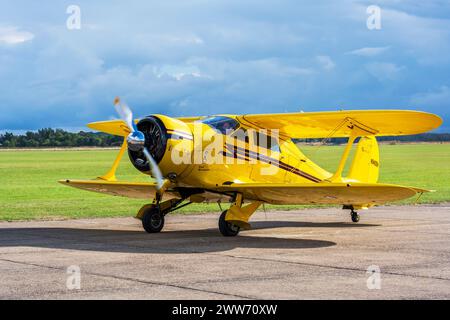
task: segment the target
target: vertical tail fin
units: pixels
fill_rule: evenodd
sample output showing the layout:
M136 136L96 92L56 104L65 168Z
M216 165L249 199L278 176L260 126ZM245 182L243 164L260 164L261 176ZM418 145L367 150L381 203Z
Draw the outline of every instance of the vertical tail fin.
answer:
M377 141L375 136L362 136L358 144L356 152L353 159L348 176L349 179L356 180L360 182L369 183L375 183L378 181L379 173L379 150Z

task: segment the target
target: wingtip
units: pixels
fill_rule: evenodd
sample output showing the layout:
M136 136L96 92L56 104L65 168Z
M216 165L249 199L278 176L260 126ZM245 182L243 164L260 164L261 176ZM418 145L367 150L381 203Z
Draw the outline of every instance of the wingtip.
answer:
M93 130L124 137L128 135L130 131L128 127L124 121L120 119L116 119L114 120L110 120L91 122L86 125L89 128Z
M431 190L419 188L413 187L409 187L412 189L417 193L429 193L427 192L433 193L431 192L436 192L436 190Z

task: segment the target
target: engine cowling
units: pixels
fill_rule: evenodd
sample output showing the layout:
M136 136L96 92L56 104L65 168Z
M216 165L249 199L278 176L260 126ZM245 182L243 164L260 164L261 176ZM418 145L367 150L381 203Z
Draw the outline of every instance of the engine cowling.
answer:
M137 128L145 135L145 146L154 159L157 163L164 177L180 177L186 169L191 165L192 161L186 161L186 158L190 158L193 151L193 135L191 130L187 124L179 120L162 115L152 115L141 119L137 124ZM147 174L151 174L149 164L144 155L142 150L136 151L128 149L128 153L130 160L136 169ZM184 162L178 162L179 154L183 154L185 158Z

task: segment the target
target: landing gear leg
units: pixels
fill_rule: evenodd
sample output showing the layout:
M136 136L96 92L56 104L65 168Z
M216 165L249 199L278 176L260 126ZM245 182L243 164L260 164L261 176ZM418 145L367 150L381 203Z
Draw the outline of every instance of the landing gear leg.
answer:
M352 222L356 223L360 221L360 215L355 211L353 210L355 209L351 209L351 218Z
M142 207L139 211L136 217L142 221L142 225L146 232L151 233L158 233L163 229L165 220L164 218L166 214L173 211L192 203L188 202L184 204L180 204L186 199L182 199L172 199L165 201L161 202L157 199L151 204L147 204Z
M218 224L220 233L224 236L229 237L237 236L240 230L240 227L232 223L225 220L226 215L228 210L224 210L226 211L223 211L219 219L219 223Z
M242 194L237 193L234 200L234 204L232 204L228 210L223 211L219 219L219 230L223 236L229 237L232 236L236 236L240 230L247 230L251 229L251 225L249 223L249 219L252 214L258 209L262 202L255 201L243 206L243 198Z
M159 205L153 205L155 206L150 206L144 209L144 211L142 217L142 225L146 232L151 233L157 233L161 231L163 229L165 220L164 219L164 214L162 213Z
M352 222L356 223L360 221L360 216L356 210L355 212L355 207L352 205L344 205L343 208L345 210L350 210L350 214ZM365 208L359 206L356 208Z

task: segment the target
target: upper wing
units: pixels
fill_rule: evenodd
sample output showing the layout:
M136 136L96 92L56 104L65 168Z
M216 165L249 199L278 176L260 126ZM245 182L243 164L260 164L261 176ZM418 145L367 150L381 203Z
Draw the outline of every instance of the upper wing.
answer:
M182 121L186 123L189 122L193 122L199 120L203 118L205 118L205 116L192 116L190 117L175 117L175 119Z
M114 135L126 137L130 132L129 128L123 120L111 120L107 121L101 121L89 123L86 126L94 130ZM136 123L139 120L135 120Z
M118 196L122 196L131 198L150 199L154 198L156 193L156 183L130 182L109 181L97 179L93 180L60 180L59 182L66 185L90 191ZM180 195L176 192L166 191L164 194L164 199L176 198L180 198Z
M235 184L219 187L217 191L230 193L234 192L238 192L243 194L244 199L262 201L273 204L325 204L374 205L399 200L411 197L418 193L428 192L422 189L388 184L348 183L325 183L305 184L262 184L258 183L242 184Z
M439 116L425 112L401 110L356 110L354 111L314 112L302 113L266 114L253 114L238 116L239 121L261 128L272 129L278 129L280 133L293 138L313 138L336 137L348 137L351 133L351 126L356 126L369 134L389 136L406 135L416 134L426 132L441 126L442 120Z
M426 132L434 129L438 127L442 124L442 120L439 116L425 112L402 110L356 110L354 111L343 111L296 113L266 114L253 114L237 116L238 120L243 123L260 128L269 129L278 129L282 135L286 135L293 138L313 138L336 137L347 137L351 134L352 126L356 126L371 135L386 136L408 135ZM115 135L126 136L129 134L129 130L125 123L121 120L111 120L89 123L88 127L95 130ZM176 119L186 122L192 122L203 118L199 116L197 117L180 117Z
M123 120L110 120L106 121L102 121L94 122L87 124L88 127L94 130L114 135L121 136L127 136L130 132L127 126ZM202 118L201 116L197 116L193 117L177 117L178 120L185 122L192 122L198 120ZM135 119L136 124L140 119Z

